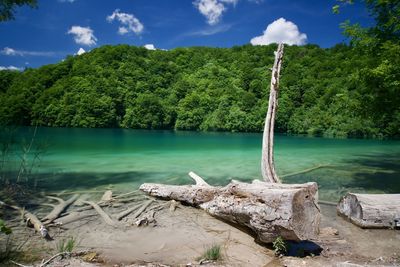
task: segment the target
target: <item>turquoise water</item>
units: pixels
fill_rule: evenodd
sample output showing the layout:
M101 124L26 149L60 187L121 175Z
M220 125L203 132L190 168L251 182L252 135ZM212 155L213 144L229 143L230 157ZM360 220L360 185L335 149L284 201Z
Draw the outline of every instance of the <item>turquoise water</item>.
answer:
M192 183L186 173L193 171L205 178L210 184L225 185L232 179L247 181L260 177L261 134L235 133L209 133L187 132L130 130L118 129L86 129L38 128L35 140L39 142L45 142L49 145L40 162L40 166L35 168L34 174L38 180L39 187L52 191L98 189L111 186L119 190L132 190L144 182L156 182L174 184ZM283 178L284 182L293 183L316 181L320 187L320 199L336 201L345 191L370 192L400 192L400 141L363 140L353 139L331 139L277 135L275 142L275 163L279 176L314 167L321 164L329 166L306 173ZM32 134L32 129L24 129L23 134L27 140Z

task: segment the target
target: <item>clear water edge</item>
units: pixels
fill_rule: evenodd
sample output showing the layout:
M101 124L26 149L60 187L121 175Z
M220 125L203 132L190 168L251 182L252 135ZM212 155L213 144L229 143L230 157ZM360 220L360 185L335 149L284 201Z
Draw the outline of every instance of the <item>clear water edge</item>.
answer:
M260 163L262 135L253 133L216 133L194 132L154 131L116 129L39 128L35 138L35 142L45 142L49 145L35 173L39 186L51 191L103 189L110 186L119 191L128 191L136 188L144 182L154 182L174 184L186 184L192 182L186 174L190 171L194 171L206 179L210 184L225 185L232 179L247 181L260 178ZM328 166L306 173L284 178L284 182L293 183L316 181L320 186L320 199L335 201L347 191L400 193L400 141L353 139L334 139L276 135L275 140L275 165L280 176L321 165ZM32 134L32 128L22 128L17 138L30 140Z

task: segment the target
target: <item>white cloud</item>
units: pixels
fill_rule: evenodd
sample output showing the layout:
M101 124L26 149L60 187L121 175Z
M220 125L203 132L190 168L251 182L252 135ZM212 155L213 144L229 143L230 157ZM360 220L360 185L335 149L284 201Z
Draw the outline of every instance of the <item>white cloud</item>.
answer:
M77 0L58 0L59 2L63 2L64 3L65 2L72 3L76 1Z
M155 48L154 44L148 44L144 45L145 48L149 50L156 50L156 46Z
M50 56L55 56L56 53L52 52L36 51L30 51L18 50L8 47L4 47L0 52L1 54L9 56L47 56L52 57Z
M5 70L22 71L21 70L23 69L21 68L20 68L13 66L4 67L6 66L0 66L0 71Z
M72 26L70 30L66 33L74 35L74 39L77 44L87 45L88 46L95 45L97 41L97 38L94 36L93 31L90 27Z
M77 51L76 55L81 55L87 52L82 48L81 48Z
M198 9L201 14L205 16L209 25L213 25L218 24L223 14L227 9L227 6L230 5L236 6L236 4L240 1L238 0L196 0L192 2L194 6ZM265 0L247 0L251 2L259 4Z
M307 35L300 32L296 24L290 21L285 20L284 18L279 18L281 19L276 20L270 24L268 26L264 32L263 35L252 38L250 42L253 45L267 45L273 43L284 43L290 45L302 45L306 44L307 40Z
M216 0L197 0L193 3L195 6L200 12L203 15L207 18L207 22L209 25L213 25L217 24L220 20L222 14L226 9L224 4Z
M144 29L144 27L142 23L132 14L124 13L119 11L121 10L117 9L110 15L106 17L107 21L111 23L114 19L118 21L123 25L119 27L118 33L122 35L132 32L138 35L142 33Z
M5 47L1 52L2 54L10 56L21 55L22 55L21 52L14 49L13 48Z

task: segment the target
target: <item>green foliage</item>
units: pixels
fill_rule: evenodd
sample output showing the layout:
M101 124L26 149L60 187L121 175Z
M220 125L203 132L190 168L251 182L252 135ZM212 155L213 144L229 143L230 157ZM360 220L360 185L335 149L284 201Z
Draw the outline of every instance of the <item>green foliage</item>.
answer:
M275 254L276 255L278 256L283 255L287 255L288 251L288 245L285 241L281 236L279 236L274 240L272 244Z
M345 35L351 38L352 42L358 45L362 45L374 47L379 46L380 43L389 40L398 42L400 37L400 2L397 0L359 0L358 2L365 4L371 17L375 20L375 25L367 28L363 28L358 24L351 24L349 20L342 25ZM341 5L350 4L354 4L355 0L337 0L340 4L333 7L333 12L338 14L341 7Z
M205 252L199 258L199 260L203 260L216 261L220 260L222 257L221 250L221 246L216 244L214 244L207 248L206 248Z
M10 235L12 232L11 228L10 228L6 226L4 221L0 219L0 232L6 234L6 235Z
M69 237L68 239L62 239L56 244L56 248L59 253L67 252L70 253L76 248L77 244L77 240L73 237Z
M19 6L27 5L33 8L38 6L37 5L37 0L1 0L0 3L0 22L14 19L15 8Z
M204 47L178 48L168 51L150 51L140 47L121 45L101 47L79 56L69 56L63 62L21 72L0 71L0 124L49 126L54 127L117 127L141 129L161 129L257 132L262 131L268 103L270 68L273 63L273 55L276 45L260 46L247 45L230 48L208 48ZM381 45L381 52L371 55L366 48L340 44L326 50L314 45L299 46L286 46L280 86L279 106L275 128L278 132L341 137L361 136L366 137L399 137L400 111L400 45L392 40Z

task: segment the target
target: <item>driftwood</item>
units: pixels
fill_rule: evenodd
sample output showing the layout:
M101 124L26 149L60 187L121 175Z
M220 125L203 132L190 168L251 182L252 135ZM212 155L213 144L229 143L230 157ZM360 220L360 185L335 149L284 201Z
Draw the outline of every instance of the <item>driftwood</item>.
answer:
M37 232L40 233L41 236L46 239L51 239L51 237L49 236L47 228L44 225L37 217L37 216L23 208L13 205L9 205L1 201L0 202L0 206L5 206L11 208L20 212L22 216L26 219L27 223L32 225Z
M94 213L90 213L76 212L74 211L63 217L57 219L53 221L55 225L64 225L77 221L90 217L99 215L97 214L99 213L92 214Z
M257 236L259 241L267 243L274 241L276 237L281 236L285 239L290 240L306 240L315 238L318 233L320 218L320 211L317 203L318 199L318 189L316 183L310 183L295 185L271 183L256 181L250 184L233 181L225 187L216 187L208 185L202 178L196 175L196 185L184 185L180 186L156 184L142 184L140 189L152 196L161 197L159 198L177 200L203 209L215 217L231 222L240 226L244 226L250 228Z
M119 199L127 196L136 195L142 195L142 192L138 190L134 191L133 191L126 193L121 194L114 197L114 199Z
M296 175L308 173L318 169L325 168L329 168L333 166L329 164L323 165L322 164L310 168L295 172L286 174L280 176L281 178L294 176Z
M84 203L88 204L94 208L108 225L115 226L116 226L116 222L112 219L110 217L99 205L93 202L89 201L84 201Z
M396 228L400 227L400 194L361 194L349 193L341 198L337 206L337 210L338 214L345 217L358 226L364 228Z
M261 168L262 175L263 179L267 182L276 183L281 183L280 179L276 173L274 163L273 147L274 143L274 126L277 107L280 72L283 58L283 53L284 45L281 43L275 53L275 59L273 67L270 88L270 92L267 115L266 116L263 135L262 151Z
M74 195L66 201L60 198L47 196L49 197L47 198L55 199L60 202L59 203L59 204L53 208L53 210L45 217L41 220L45 223L43 224L48 224L52 222L60 216L60 215L64 210L78 199L79 195Z
M136 205L121 212L115 216L118 219L116 220L120 220L122 219L131 213L136 210L143 205L141 204L137 204L139 205Z
M150 200L149 200L143 204L141 208L136 212L135 213L132 217L135 218L139 217L154 200L152 199Z
M113 196L113 194L111 190L106 190L108 191L105 191L101 199L101 201L108 202L113 200L112 194Z

